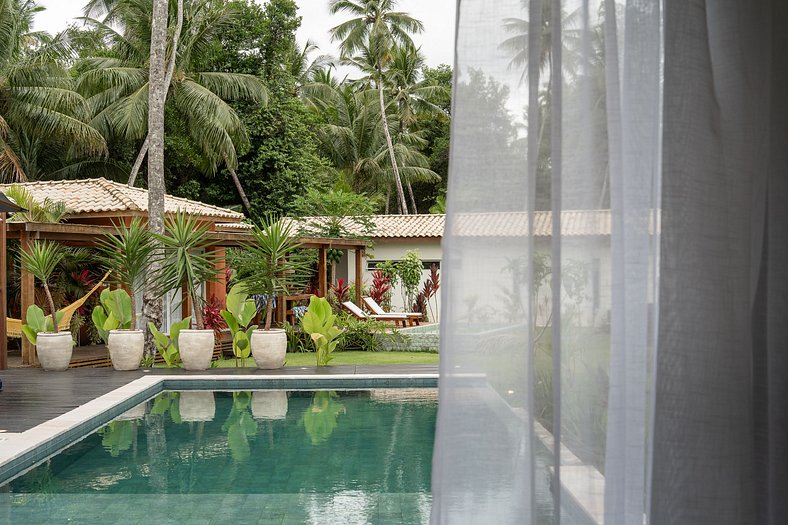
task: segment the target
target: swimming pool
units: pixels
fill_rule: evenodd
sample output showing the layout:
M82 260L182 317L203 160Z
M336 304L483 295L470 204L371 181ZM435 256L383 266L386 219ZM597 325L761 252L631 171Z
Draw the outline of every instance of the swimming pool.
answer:
M425 523L429 520L431 463L437 400L435 388L416 389L249 391L219 392L195 391L161 393L0 488L0 522L32 524L56 523L282 523Z

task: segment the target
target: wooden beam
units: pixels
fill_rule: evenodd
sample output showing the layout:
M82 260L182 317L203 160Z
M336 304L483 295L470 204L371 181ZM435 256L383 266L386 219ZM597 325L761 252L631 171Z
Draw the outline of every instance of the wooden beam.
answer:
M355 297L356 304L360 307L362 307L363 269L363 264L364 248L355 249L355 288L356 292Z
M29 306L35 304L35 284L33 274L26 272L23 267L21 270L21 320L25 324L27 310ZM37 364L37 358L34 346L23 335L22 340L22 365L33 365ZM23 231L20 240L20 246L23 251L30 251L32 245L32 241L28 232Z
M323 297L327 296L327 247L319 247L318 268L318 296Z
M7 214L4 212L0 212L0 370L8 369L7 356L7 255L6 228L6 222Z

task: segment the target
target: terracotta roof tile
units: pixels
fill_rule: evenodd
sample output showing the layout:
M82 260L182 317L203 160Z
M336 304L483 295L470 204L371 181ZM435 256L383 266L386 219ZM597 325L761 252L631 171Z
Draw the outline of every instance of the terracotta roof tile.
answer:
M103 178L93 179L29 182L20 184L28 189L36 201L41 202L48 198L54 201L62 201L72 212L71 217L81 214L117 212L147 212L148 195L146 190L107 180ZM172 213L180 210L193 215L204 217L217 218L229 221L239 221L244 218L242 214L223 208L186 199L167 195L165 199L165 212ZM0 185L1 190L11 185Z

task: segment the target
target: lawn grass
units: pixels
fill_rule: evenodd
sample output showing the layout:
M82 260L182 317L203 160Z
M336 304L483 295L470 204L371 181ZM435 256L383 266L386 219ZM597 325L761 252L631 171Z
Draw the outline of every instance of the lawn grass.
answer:
M377 352L349 351L347 352L335 352L329 365L374 365L397 364L439 364L439 354L423 352ZM299 353L287 353L285 367L293 367L316 366L316 353L306 352ZM224 359L216 362L216 367L223 368L231 368L236 366L236 359ZM254 367L254 361L250 358L244 363L238 360L238 366Z

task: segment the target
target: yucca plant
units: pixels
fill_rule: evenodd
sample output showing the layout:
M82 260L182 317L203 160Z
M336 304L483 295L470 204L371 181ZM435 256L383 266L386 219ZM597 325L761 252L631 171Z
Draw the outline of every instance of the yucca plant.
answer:
M217 279L217 271L215 267L216 257L211 250L212 246L209 236L210 225L180 211L165 219L165 235L153 235L162 246L164 254L161 273L155 277L162 292L185 287L191 300L198 330L204 329L202 310L203 301L198 292L200 285Z
M26 271L33 274L42 284L46 295L47 301L53 320L57 318L57 312L55 306L49 287L50 280L55 269L65 256L66 251L60 244L50 241L34 241L30 247L29 251L25 250L21 250L21 260L22 268ZM58 330L57 322L53 321L53 330L56 334Z
M262 294L268 296L264 328L267 332L272 328L273 298L279 295L287 295L293 289L303 285L307 278L308 262L298 254L300 244L295 237L292 226L280 220L267 217L260 227L255 226L251 232L255 242L247 246L237 259L240 277L239 281L247 292L253 294Z
M126 288L129 292L131 303L131 328L137 328L135 293L142 284L148 271L154 255L155 243L152 235L140 217L133 219L128 226L122 223L115 225L115 233L108 233L98 241L98 248L101 255L101 264L107 270L112 272L110 278L112 282Z

